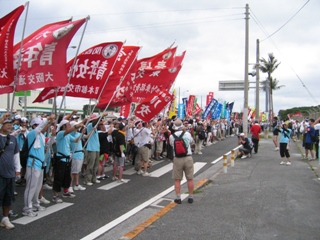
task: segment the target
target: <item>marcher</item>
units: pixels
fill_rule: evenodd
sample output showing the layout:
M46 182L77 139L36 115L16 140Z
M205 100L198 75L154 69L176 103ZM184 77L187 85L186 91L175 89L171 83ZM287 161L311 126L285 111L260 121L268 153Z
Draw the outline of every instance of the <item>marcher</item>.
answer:
M308 125L306 129L305 144L305 159L308 160L315 160L315 156L313 148L314 146L314 140L313 142L312 137L314 137L316 133L314 128L314 124L315 120L313 119L309 119L309 127ZM310 150L311 159L308 158L308 153Z
M16 138L10 134L13 128L13 121L10 117L10 113L5 113L0 120L0 124L2 124L0 131L0 150L2 150L0 153L0 203L2 207L3 212L2 214L3 216L0 223L0 226L9 230L15 227L9 220L9 214L11 207L12 202L15 200L14 194L15 180L16 176L20 176L20 169L19 146Z
M183 122L179 119L175 119L173 126L174 133L178 137L184 132L183 139L186 144L187 148L187 156L178 158L179 157L174 156L173 162L173 166L172 177L174 180L174 184L176 196L175 203L180 204L182 203L181 198L181 181L183 177L183 173L185 173L189 194L188 199L188 203L193 203L193 199L194 183L193 179L194 171L194 165L192 156L191 145L195 143L190 133L183 130ZM170 144L174 151L174 141L175 139L172 133L169 138Z
M254 145L254 153L258 153L259 142L260 138L260 134L262 131L261 127L258 122L258 120L255 120L255 122L250 129L251 134L252 134L251 138Z
M55 157L54 172L54 178L53 189L54 195L52 201L55 203L63 203L59 196L59 192L61 192L61 188L65 189L62 196L66 198L72 198L76 196L68 191L69 189L71 181L71 162L70 158L71 150L71 142L77 142L81 140L81 135L76 138L72 137L70 133L71 133L76 129L83 127L83 122L80 123L71 127L68 120L62 120L59 124L57 130L56 140L57 152Z
M28 148L30 148L27 164L25 177L26 179L26 186L24 194L24 206L22 214L29 217L37 217L37 211L43 211L47 209L40 205L39 196L43 183L43 177L45 165L45 138L44 134L48 129L49 126L54 125L55 115L52 115L47 118L43 120L37 117L33 118L30 124L33 129L29 132L28 137ZM52 134L55 135L55 132Z
M286 123L285 122L281 128L281 125L277 127L279 130L281 134L281 137L279 142L280 148L280 154L282 161L281 159L280 165L287 165L287 166L291 165L289 149L290 147L290 141L291 129L288 128L288 124ZM287 162L284 161L285 156L287 158Z

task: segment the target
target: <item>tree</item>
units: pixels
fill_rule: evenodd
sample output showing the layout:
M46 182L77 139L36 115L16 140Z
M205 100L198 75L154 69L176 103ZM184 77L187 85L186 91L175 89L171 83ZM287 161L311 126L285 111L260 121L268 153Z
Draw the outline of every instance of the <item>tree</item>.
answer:
M276 79L273 79L272 74L278 67L280 64L276 58L274 57L273 53L269 53L268 55L268 59L262 58L260 59L260 63L259 68L263 73L267 73L267 77L265 81L262 81L262 88L266 93L266 106L270 106L269 107L269 109L267 108L269 115L269 121L270 119L270 115L273 116L273 91L277 90L285 86L283 85L279 85L279 81L275 78Z

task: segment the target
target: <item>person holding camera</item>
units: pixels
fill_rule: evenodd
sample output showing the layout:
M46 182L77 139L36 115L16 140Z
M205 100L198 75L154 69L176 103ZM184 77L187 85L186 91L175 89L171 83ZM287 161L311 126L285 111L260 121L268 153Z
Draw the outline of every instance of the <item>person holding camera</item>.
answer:
M239 143L242 144L242 147L239 148L239 152L240 150L242 157L240 158L244 159L251 156L251 149L252 149L250 145L249 139L245 136L245 133L240 133L239 137L238 135Z
M285 165L289 166L291 165L289 149L290 140L291 132L292 130L288 128L288 124L286 123L284 123L281 128L281 125L278 126L279 132L280 130L281 136L279 142L281 160L280 165ZM285 156L287 158L287 162L284 161Z

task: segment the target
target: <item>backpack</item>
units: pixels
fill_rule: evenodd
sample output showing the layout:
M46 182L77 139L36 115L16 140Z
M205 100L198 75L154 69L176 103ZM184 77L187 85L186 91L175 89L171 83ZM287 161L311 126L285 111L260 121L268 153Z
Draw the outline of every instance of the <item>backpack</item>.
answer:
M30 147L28 147L28 138L26 138L23 145L22 150L20 152L20 163L22 168L26 168L27 164L27 161L29 156L29 152L34 143L36 138L35 138Z
M174 138L174 147L175 157L179 158L187 156L188 150L188 149L185 142L182 138L185 132L182 132L182 133L179 137L174 134L174 133L172 134Z
M254 146L254 145L251 138L248 138L249 146L251 150Z
M315 133L315 135L312 135L310 134L311 141L315 143L318 143L319 141L319 130L316 130Z
M198 133L198 136L200 140L204 140L206 136L205 132L203 128L201 128Z

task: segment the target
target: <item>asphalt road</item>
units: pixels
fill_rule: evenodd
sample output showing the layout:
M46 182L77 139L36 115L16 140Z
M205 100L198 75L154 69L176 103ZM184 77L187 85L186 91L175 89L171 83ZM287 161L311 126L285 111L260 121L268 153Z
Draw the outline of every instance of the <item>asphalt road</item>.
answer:
M18 218L12 220L15 225L15 229L11 231L0 228L0 240L13 239L44 239L48 240L65 239L92 239L96 238L105 239L118 239L125 233L157 211L162 206L173 200L163 201L163 197L173 191L173 181L171 178L170 161L164 160L156 163L149 171L153 173L154 177L143 177L135 174L127 175L133 172L132 165L127 165L124 177L130 181L127 183L118 184L112 183L111 178L104 180L100 183L87 187L87 191L76 191L76 197L72 199L64 199L64 204L52 204L46 205L47 209L34 218L26 217L22 216L23 200L24 188L18 186L16 190L18 193L16 201L13 205L13 210L19 214ZM194 159L197 171L195 176L200 175L213 166L211 162L237 146L237 139L234 137L230 137L222 141L207 147L203 151L203 155L194 155ZM51 190L44 190L44 196L50 201L53 195ZM150 207L158 198L161 202L159 206ZM111 168L107 175L111 176Z

